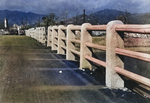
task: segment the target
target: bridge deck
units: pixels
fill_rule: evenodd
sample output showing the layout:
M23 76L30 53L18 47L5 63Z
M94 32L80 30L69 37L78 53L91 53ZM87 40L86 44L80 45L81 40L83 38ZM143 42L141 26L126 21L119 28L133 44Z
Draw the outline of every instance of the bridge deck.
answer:
M78 69L78 62L74 61L66 61L64 55L59 55L55 53L49 49L43 46L36 41L30 38L23 36L1 36L0 39L0 97L0 103L58 103L114 103L123 103L130 102L143 103L148 102L148 100L132 92L119 90L111 90L104 86L102 82L98 81L93 77L97 76L96 72L88 71L82 71Z

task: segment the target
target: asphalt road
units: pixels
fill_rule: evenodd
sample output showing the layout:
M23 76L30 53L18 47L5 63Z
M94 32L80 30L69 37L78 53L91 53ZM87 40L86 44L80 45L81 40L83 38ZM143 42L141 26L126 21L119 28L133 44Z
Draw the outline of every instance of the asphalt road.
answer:
M44 46L36 41L28 37L22 36L0 36L0 103L150 103L150 100L143 97L129 90L125 91L120 89L116 90L109 89L104 85L103 78L100 79L100 77L103 77L104 73L99 70L91 71L87 70L83 71L78 69L79 63L75 61L69 61L65 60L65 55L59 55Z

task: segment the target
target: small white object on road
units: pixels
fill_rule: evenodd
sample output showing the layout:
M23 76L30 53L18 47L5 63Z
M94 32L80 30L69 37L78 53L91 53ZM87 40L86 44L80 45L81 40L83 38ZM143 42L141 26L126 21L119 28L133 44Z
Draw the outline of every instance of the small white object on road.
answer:
M62 73L61 69L59 72L60 73Z

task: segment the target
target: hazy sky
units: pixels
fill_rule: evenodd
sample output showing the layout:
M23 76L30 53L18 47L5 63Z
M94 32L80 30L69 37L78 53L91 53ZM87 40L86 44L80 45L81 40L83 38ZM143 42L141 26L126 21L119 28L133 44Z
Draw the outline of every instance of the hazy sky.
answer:
M68 13L72 13L73 15L73 12L77 12L77 11L81 13L83 10L84 9L89 13L94 12L105 9L112 9L123 10L127 10L128 12L135 13L141 13L150 12L150 0L0 0L0 9L3 10L3 9L14 10L26 12L32 12L42 14L48 14L52 12L57 13L57 12L61 13L64 11L68 11Z

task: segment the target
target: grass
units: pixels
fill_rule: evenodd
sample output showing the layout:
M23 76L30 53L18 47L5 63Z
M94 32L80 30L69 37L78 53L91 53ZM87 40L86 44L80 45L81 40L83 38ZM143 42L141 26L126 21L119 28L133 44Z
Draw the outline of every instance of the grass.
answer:
M4 65L4 58L3 60L1 56L0 61L0 71L3 69Z
M106 37L104 36L100 36L102 37L92 37L92 43L105 46L106 44Z
M29 64L29 62L25 59L27 59L25 54L27 53L29 49L34 49L45 48L40 43L33 39L25 36L17 36L11 35L13 36L5 35L4 36L0 36L0 74L0 103L1 101L4 103L21 103L20 100L24 98L25 100L24 96L27 96L29 92L25 88L29 87L29 85L37 84L35 80L34 81L30 80L25 82L21 79L29 79L27 75L27 67Z

